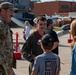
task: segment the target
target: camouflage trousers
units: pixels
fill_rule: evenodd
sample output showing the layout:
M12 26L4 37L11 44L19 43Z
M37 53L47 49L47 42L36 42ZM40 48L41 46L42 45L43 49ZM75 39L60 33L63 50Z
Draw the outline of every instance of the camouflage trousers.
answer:
M15 75L15 74L12 68L13 57L12 53L7 51L7 52L0 53L0 75Z

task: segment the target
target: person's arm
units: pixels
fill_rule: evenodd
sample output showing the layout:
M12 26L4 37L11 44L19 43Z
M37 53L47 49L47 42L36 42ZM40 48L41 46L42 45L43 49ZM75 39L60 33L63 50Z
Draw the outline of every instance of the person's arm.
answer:
M58 71L57 70L56 75L59 75L60 73L60 71Z
M31 75L39 75L35 72L32 72Z
M6 37L6 28L3 22L0 20L0 46L6 43L4 42L6 41L4 41Z
M31 62L33 61L34 55L31 54L32 50L32 37L30 36L26 42L25 47L23 49L25 50L22 51L23 57L27 60Z
M57 35L55 31L53 31L52 35L54 39L54 44L52 50L53 50L58 46L59 40Z
M3 36L5 36L6 32L4 23L0 20L0 37Z
M54 44L52 50L53 50L58 46L58 42L54 42Z
M39 67L41 66L39 65L40 63L39 62L39 58L37 57L35 57L34 61L34 65L33 66L31 75L38 75L38 73L40 69Z

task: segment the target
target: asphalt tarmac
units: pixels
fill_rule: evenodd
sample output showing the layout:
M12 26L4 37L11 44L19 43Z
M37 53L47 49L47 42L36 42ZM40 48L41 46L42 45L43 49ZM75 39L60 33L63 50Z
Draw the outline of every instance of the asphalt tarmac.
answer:
M68 33L67 35L66 35L59 37L59 56L61 60L61 68L60 75L69 75L70 71L71 63L71 52L70 43L68 43L69 35ZM29 62L22 57L21 59L17 59L17 69L14 69L15 74L18 75L29 75L28 72L28 70ZM16 36L15 33L18 32L19 34L18 41L20 46L20 50L22 48L23 44L25 41L23 38L23 28L11 28L13 32L13 40L15 44L16 40Z

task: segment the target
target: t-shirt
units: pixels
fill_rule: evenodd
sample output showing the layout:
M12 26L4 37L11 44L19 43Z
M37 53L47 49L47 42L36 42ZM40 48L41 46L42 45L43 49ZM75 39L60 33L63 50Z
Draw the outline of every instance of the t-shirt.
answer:
M75 44L72 51L72 61L71 68L70 75L76 75L76 44Z
M33 72L37 72L38 74L39 75L56 75L56 72L59 71L60 71L60 58L55 54L51 52L49 53L44 53L40 55L35 58L34 65L32 69Z
M57 35L55 31L47 29L45 32L45 33L49 34L53 37L54 41L55 42L59 42L58 36ZM58 50L58 46L53 50L52 51L52 52L58 55L59 51Z
M30 30L29 26L26 26L25 29L25 35L27 41L30 31Z

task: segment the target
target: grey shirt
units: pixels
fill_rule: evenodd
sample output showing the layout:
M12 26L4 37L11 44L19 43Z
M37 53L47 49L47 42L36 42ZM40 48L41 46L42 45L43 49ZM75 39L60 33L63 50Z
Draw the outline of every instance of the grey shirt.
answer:
M55 54L51 52L49 53L44 53L40 55L35 58L34 65L32 69L33 72L37 72L38 74L39 75L56 75L57 70L58 71L60 71L61 67L60 69L60 57L59 59L58 55Z

